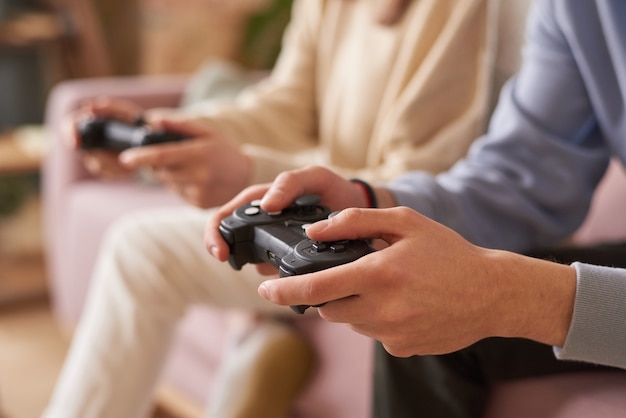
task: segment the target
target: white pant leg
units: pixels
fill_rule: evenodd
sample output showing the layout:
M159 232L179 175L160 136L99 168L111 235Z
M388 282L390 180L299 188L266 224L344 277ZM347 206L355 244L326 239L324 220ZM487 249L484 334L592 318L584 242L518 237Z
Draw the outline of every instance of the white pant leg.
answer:
M175 326L190 304L199 303L228 308L234 307L270 313L290 313L289 308L275 306L258 296L256 288L266 277L258 275L252 265L235 272L228 263L218 262L206 252L203 245L203 234L207 213L193 208L178 208L132 214L114 225L104 241L94 273L93 281L81 320L49 406L44 414L44 418L131 418L145 416L150 406L154 389L169 347Z

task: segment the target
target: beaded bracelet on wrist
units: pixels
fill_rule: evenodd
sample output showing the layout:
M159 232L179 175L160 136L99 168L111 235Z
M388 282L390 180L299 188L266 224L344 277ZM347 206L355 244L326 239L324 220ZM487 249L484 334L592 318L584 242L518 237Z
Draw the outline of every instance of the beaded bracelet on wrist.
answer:
M353 178L349 180L355 184L359 185L363 190L365 194L367 199L367 203L369 208L377 208L378 204L376 195L372 187L366 182L357 178Z

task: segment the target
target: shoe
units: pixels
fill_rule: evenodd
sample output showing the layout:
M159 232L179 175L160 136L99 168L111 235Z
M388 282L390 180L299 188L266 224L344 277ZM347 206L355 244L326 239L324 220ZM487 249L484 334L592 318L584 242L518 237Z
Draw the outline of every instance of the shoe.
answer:
M286 418L293 403L310 378L315 366L315 354L311 344L288 323L271 318L256 321L252 329L237 341L221 366L214 392L208 408L208 418Z

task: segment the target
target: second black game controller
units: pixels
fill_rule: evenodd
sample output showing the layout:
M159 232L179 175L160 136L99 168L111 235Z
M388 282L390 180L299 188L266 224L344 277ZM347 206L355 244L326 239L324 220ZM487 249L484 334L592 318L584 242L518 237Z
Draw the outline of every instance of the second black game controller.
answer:
M331 214L328 208L320 205L320 197L313 195L306 195L300 197L290 206L278 213L267 213L260 208L260 201L254 201L235 210L232 215L222 220L219 229L230 249L229 264L238 271L244 264L267 262L278 269L280 277L284 277L314 272L354 261L361 257L374 251L366 240L348 240L333 242L322 242L309 239L305 232L306 228L314 222L328 218ZM295 312L302 314L309 306L305 305L291 306Z
M100 117L93 117L79 121L77 128L81 139L81 149L87 150L94 149L103 149L115 151L122 151L129 148L180 141L187 138L185 136L175 133L152 128L142 121L138 121L134 124L124 123L113 119Z

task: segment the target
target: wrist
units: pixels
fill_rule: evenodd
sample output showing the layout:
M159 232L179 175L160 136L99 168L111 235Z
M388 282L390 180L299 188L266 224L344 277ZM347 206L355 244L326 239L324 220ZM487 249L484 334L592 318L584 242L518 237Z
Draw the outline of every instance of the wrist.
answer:
M366 182L362 180L355 178L351 178L350 182L357 186L362 192L362 193L365 198L365 205L362 207L371 208L378 208L378 201L377 196L373 188Z
M398 206L397 202L393 194L387 188L381 187L374 187L374 191L376 194L379 208L390 208Z
M493 304L497 307L491 316L497 322L490 334L498 336L526 338L546 344L559 347L564 343L571 321L576 290L576 273L574 267L503 251L491 251L493 262L490 269L495 290L494 295L497 299Z
M366 202L360 207L375 208L389 208L397 206L397 203L392 193L387 189L383 187L372 187L367 183L359 179L351 179L350 181L357 187L359 188L363 197L364 197L363 202Z

